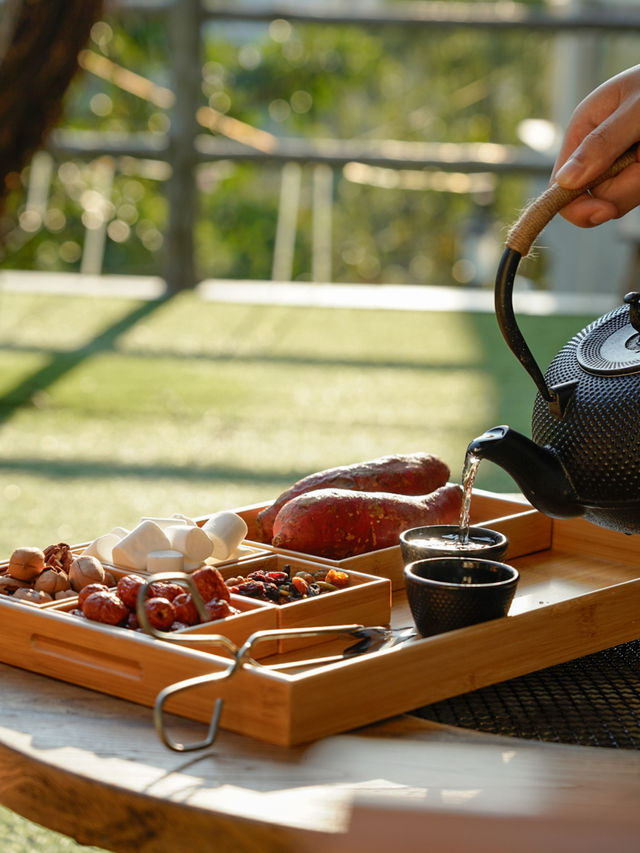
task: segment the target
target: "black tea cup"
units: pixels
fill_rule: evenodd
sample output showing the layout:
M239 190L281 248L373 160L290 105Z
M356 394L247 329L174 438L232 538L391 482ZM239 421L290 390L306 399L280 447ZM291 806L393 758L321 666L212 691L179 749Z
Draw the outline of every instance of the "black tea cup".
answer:
M419 633L425 637L506 616L511 605L519 578L518 570L505 563L472 557L435 557L416 561L407 565L404 570L405 587L411 611Z

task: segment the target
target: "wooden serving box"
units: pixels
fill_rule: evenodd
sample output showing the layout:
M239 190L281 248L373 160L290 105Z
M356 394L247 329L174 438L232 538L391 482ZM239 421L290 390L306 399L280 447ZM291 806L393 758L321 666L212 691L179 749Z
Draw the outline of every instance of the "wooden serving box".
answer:
M210 558L205 561L206 565L222 568L231 565L240 565L264 555L274 550L258 543L243 541L240 545L235 555L224 560L217 560ZM124 568L115 564L103 562L104 568L117 580L125 574L135 573L144 577L149 576L149 572L144 570ZM39 609L57 607L71 599L63 599L41 602L33 602L15 599L15 603L20 603L29 607L35 607ZM89 543L86 542L71 546L71 551L74 557L82 554ZM8 572L9 561L5 560L0 563L0 577ZM12 597L0 593L0 601ZM198 524L203 524L206 518L200 520Z
M272 655L239 667L232 676L183 691L167 702L167 711L209 724L216 699L223 699L221 727L275 744L295 745L360 726L449 697L638 638L640 634L640 562L637 539L593 526L581 519L553 521L527 506L481 492L472 500L474 522L502 530L511 540L506 559L519 569L521 580L508 617L431 637L411 639L391 648L343 660L340 653L354 641L344 639ZM162 689L187 678L228 673L230 660L210 649L183 648L150 636L83 622L49 608L28 607L4 598L0 600L0 658L7 663L151 706ZM398 547L381 560L380 555L365 555L361 562L371 576L377 560L394 588L390 623L398 629L413 625L404 592L397 582ZM310 664L303 661L320 656L339 660ZM297 661L297 668L276 670L272 668ZM354 611L348 606L342 615L350 622ZM274 551L276 559L293 559ZM312 617L328 618L324 611Z
M192 638L191 642L185 642L183 645L198 649L204 649L203 642L198 640L199 635L217 633L222 634L239 647L256 631L267 630L275 630L278 626L277 614L274 607L259 601L254 601L245 597L236 595L231 597L230 604L241 612L217 620L179 629L174 633L178 636ZM52 612L60 613L77 623L92 625L99 624L88 621L74 612L77 608L77 598L63 600L46 609ZM256 658L265 657L278 653L278 642L274 640L260 645L256 650ZM111 630L128 634L133 633L127 627L114 626ZM217 645L214 650L218 654L226 653Z
M321 558L322 562L339 569L355 571L390 579L394 591L404 588L402 558L399 546L393 546L340 560ZM501 496L484 490L474 489L470 517L471 524L493 527L508 535L512 524L511 517L518 517L532 507L523 500L516 500ZM255 521L258 513L268 505L257 504L234 510L246 521L248 528L247 538L254 547L277 551L281 555L317 561L317 556L280 548L276 549L268 543L258 541ZM520 530L517 538L511 541L510 556L518 556L517 552L526 553L535 550L538 541L545 542L545 538L539 539L540 527L545 525L539 513L535 513L527 530Z
M281 629L306 628L321 625L336 625L353 622L368 625L389 625L391 616L392 592L389 580L349 570L349 586L336 592L331 592L302 600L274 606L277 612L277 626ZM245 562L239 567L231 565L219 567L224 579L236 577L239 568L243 575L259 570L268 571L281 571L289 569L292 575L301 570L311 572L328 567L319 558L302 559L297 555L274 552ZM278 641L278 651L283 652L305 647L319 642L318 638L292 638Z

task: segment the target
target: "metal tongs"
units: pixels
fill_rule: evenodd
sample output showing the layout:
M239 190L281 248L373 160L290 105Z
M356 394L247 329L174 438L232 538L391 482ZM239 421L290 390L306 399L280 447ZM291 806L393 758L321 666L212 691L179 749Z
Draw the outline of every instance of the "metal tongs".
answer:
M170 749L177 752L191 752L211 746L217 736L223 705L222 697L216 698L206 738L187 744L176 741L168 733L164 724L164 710L166 702L172 697L186 690L214 682L226 681L245 665L249 665L273 671L322 665L389 648L416 636L413 629L403 629L398 632L386 626L365 627L359 624L348 624L303 628L259 630L255 632L239 647L223 634L180 634L157 629L150 622L144 606L148 590L152 583L160 581L177 581L188 586L201 619L205 622L211 621L203 599L189 573L159 573L147 579L138 592L136 614L141 627L150 635L166 642L177 644L189 644L200 643L220 646L231 655L228 665L222 670L182 680L166 687L156 697L153 712L154 725L161 741ZM262 641L292 638L310 638L322 636L348 637L357 640L340 654L278 664L264 664L257 661L251 656L252 648Z

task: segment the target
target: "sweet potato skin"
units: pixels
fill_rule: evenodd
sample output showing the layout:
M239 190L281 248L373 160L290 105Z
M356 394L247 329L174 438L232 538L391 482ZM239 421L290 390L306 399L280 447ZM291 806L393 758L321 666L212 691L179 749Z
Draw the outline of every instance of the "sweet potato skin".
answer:
M273 525L280 510L287 502L298 495L314 490L332 488L370 492L385 492L408 495L425 495L448 482L450 472L448 466L435 455L424 453L413 453L384 456L370 461L335 467L311 474L299 480L279 495L276 500L256 516L256 527L260 541L270 543L274 534Z
M462 487L456 484L446 484L425 495L411 496L377 492L366 492L331 488L309 491L293 498L282 507L275 520L273 546L333 559L339 559L398 544L400 532L408 528L430 524L453 524L458 522L462 501Z

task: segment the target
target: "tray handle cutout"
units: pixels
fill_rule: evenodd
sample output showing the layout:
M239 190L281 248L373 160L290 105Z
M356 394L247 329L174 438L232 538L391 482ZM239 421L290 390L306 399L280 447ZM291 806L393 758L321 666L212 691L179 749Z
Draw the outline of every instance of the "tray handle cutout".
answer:
M107 654L102 650L96 650L80 645L42 634L31 634L31 647L37 653L61 660L66 663L71 662L79 666L88 667L97 671L104 672L124 678L139 681L142 677L142 667L135 661L129 658Z

